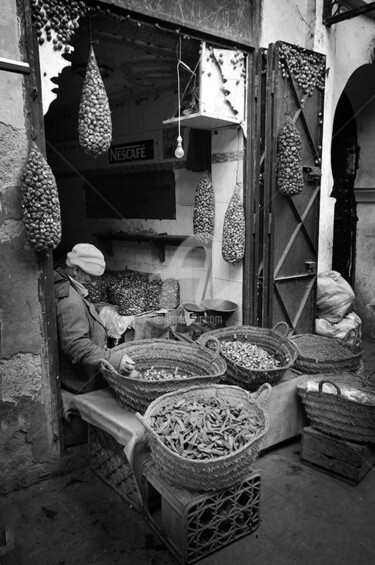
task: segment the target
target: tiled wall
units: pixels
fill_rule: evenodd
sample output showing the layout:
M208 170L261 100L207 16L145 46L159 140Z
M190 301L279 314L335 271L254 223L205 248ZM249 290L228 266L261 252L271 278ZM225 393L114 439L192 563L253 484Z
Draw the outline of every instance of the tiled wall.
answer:
M242 281L243 273L242 262L232 265L225 262L222 257L221 248L223 224L225 213L237 182L240 183L242 195L243 181L243 135L241 130L227 127L212 133L212 180L215 191L216 202L215 217L215 231L213 244L212 263L212 297L226 299L239 304L239 310L230 317L230 323L242 323Z
M111 106L113 126L113 144L153 137L156 141L154 162L144 162L143 167L150 167L155 162L171 163L175 173L176 191L176 220L108 219L85 219L85 196L80 171L108 168L107 155L94 159L84 154L76 141L61 143L58 148L65 158L51 163L55 172L77 171L72 176L60 179L58 183L63 214L63 249L69 249L79 241L86 241L98 245L98 241L94 234L105 231L133 231L138 229L153 230L157 233L163 233L193 236L193 212L195 192L201 173L194 173L184 168L184 160L162 160L162 121L173 116L177 97L172 93L166 93L156 99L121 103ZM210 251L196 247L188 237L181 246L165 246L165 262L161 263L157 251L147 243L113 241L113 256L106 256L108 268L117 270L127 268L152 273L163 278L173 277L180 281L182 302L200 302L203 297L221 297L239 303L240 309L233 317L233 321L241 321L242 287L242 266L229 266L221 257L221 243L223 218L237 180L242 183L242 133L235 128L225 128L212 133L212 179L216 197L216 222L212 253L212 269L210 273ZM184 147L186 156L188 133L187 128L184 132Z

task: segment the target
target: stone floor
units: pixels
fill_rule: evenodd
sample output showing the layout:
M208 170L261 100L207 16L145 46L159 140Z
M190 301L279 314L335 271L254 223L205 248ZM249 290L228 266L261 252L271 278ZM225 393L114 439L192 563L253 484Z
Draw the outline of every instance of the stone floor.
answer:
M375 513L375 468L371 470L356 487L302 464L300 460L300 438L290 442L269 450L257 462L262 481L260 511L261 521L257 530L201 560L202 565L224 565L231 563L243 565L373 565L375 561L374 527ZM3 497L0 501L0 520L7 525L8 533L14 536L14 549L0 559L4 565L173 565L176 560L138 513L131 509L113 490L106 486L86 468L67 476L54 478ZM366 342L364 359L367 371L375 367L375 342Z

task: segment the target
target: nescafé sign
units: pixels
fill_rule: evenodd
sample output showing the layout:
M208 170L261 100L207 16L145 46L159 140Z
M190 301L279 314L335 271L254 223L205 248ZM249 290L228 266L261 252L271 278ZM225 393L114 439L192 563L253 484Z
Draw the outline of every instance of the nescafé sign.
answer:
M137 161L150 160L154 159L154 140L151 139L120 144L110 146L109 153L109 164L115 164L132 162Z

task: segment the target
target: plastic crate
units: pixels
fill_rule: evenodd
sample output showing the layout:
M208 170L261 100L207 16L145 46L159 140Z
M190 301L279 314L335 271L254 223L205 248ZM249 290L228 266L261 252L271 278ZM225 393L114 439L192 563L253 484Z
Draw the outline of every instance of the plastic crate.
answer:
M259 471L254 471L243 481L228 489L204 494L175 488L168 485L160 478L152 462L147 460L143 467L142 490L144 517L150 526L182 564L190 564L214 552L241 537L249 534L255 530L259 524L260 489L261 483Z
M90 467L93 472L102 480L111 487L133 508L140 512L142 508L141 498L135 478L124 451L124 447L120 444L109 434L93 425L89 425L89 445Z

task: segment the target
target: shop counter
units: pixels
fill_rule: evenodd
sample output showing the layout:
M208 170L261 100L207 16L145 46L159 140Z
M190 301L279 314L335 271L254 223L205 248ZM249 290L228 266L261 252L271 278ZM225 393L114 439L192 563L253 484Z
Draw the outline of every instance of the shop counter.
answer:
M124 446L126 455L131 466L134 464L134 454L142 442L143 432L143 427L136 417L134 413L127 411L119 405L113 393L108 388L81 395L75 397L75 404L81 416L87 423L99 428L113 437L120 445ZM298 384L308 379L310 375L302 375L288 369L283 376L280 381L273 386L270 397L266 406L265 410L269 418L269 427L262 440L262 449L269 448L281 442L301 435L303 428L307 425L307 421L302 404L298 396L297 389Z

